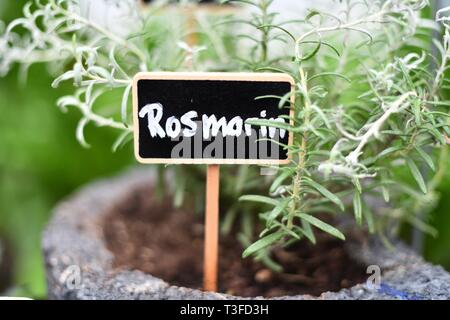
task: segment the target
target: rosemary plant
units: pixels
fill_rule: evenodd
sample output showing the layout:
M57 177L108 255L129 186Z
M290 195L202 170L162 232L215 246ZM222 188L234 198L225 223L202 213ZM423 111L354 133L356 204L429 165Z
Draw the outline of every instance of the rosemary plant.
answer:
M115 145L114 150L121 146L129 137L133 129L130 122L129 104L132 78L136 72L162 68L175 69L182 63L182 49L180 25L166 26L156 14L159 7L150 12L142 12L133 0L119 1L101 1L94 3L87 0L50 0L45 3L41 1L30 1L25 5L22 18L16 19L7 26L0 40L0 74L6 74L13 64L20 64L24 72L31 65L37 63L48 63L54 73L59 74L51 85L56 88L64 81L72 81L76 89L73 95L62 97L57 104L65 112L69 106L77 108L82 114L75 136L83 146L88 147L84 134L85 125L92 124L100 127L106 126L118 129L121 133ZM112 89L118 89L122 94L119 117L115 117L115 110L111 116L95 109L96 100L105 93L110 93ZM180 42L180 46L172 47L172 43ZM114 17L115 10L119 10Z
M341 12L337 14L312 10L301 20L277 21L277 13L267 12L272 0L248 1L235 0L260 10L247 21L238 20L233 22L249 24L261 32L261 38L252 38L264 58L255 63L243 60L243 67L252 70L268 70L289 73L296 79L296 98L295 111L289 126L265 120L252 121L251 124L278 127L292 131L295 137L293 146L285 146L292 155L292 165L280 167L270 189L270 196L248 195L240 198L244 201L256 201L269 205L270 209L259 216L266 223L259 240L247 248L243 256L254 254L276 243L287 244L305 238L316 243L313 226L341 239L345 239L344 234L335 227L319 219L317 213L353 211L357 225L366 224L369 231L378 234L385 240L406 221L423 231L435 234L435 230L426 224L427 212L431 211L438 198L436 190L447 164L448 150L448 101L442 100L440 91L448 85L444 75L448 67L449 47L448 8L438 10L436 17L437 24L420 18L420 11L430 4L426 1L344 1ZM269 46L276 40L283 40L286 56L273 56L267 59ZM434 56L432 46L423 39L430 36L433 29L443 33L442 41L432 40L440 56ZM280 97L280 108L285 106L288 96ZM408 168L411 178L405 177L403 168Z
M73 106L83 114L75 134L81 144L88 147L83 131L88 124L115 128L120 132L114 150L131 139L129 102L132 76L139 71L174 70L186 69L201 71L267 71L289 73L295 80L295 102L293 116L288 118L290 124L258 120L250 124L277 127L291 131L294 135L294 144L286 147L293 158L290 165L274 168L276 176L260 176L254 167L226 168L224 195L231 204L223 222L223 231L230 231L238 214L242 212L243 231L240 237L247 247L243 256L254 255L275 269L280 268L269 259L269 248L274 245L286 245L305 238L316 243L315 228L345 240L343 229L323 217L327 213L352 212L357 223L385 240L405 222L425 232L436 233L425 221L440 195L436 191L448 162L449 104L442 96L442 89L449 89L449 80L445 78L450 56L450 8L439 9L434 22L421 18L421 12L430 4L425 0L388 0L380 1L346 0L334 3L338 9L331 12L312 10L298 19L283 21L283 16L271 11L272 0L229 0L249 9L219 21L197 14L199 42L194 47L182 41L187 37L183 23L167 23L159 12L162 7L140 10L135 1L98 1L102 3L113 3L134 23L125 23L119 31L106 19L97 19L88 11L90 0L50 0L46 2L35 0L25 5L24 16L5 26L0 38L0 73L5 74L16 63L22 65L24 70L33 63L48 63L57 76L52 86L57 87L62 81L71 81L75 86L74 94L59 99L58 106L64 111ZM122 102L112 110L97 110L96 99L112 90L120 92ZM174 199L181 204L187 180L192 178L191 171L177 167L178 187ZM255 210L261 212L258 219L264 227L257 241L252 243L256 229ZM288 94L280 99L280 108L288 106ZM435 32L442 33L442 38L428 41ZM243 202L234 201L243 193L253 193L240 197ZM136 26L135 30L126 28L130 25ZM187 69L186 59L192 61Z

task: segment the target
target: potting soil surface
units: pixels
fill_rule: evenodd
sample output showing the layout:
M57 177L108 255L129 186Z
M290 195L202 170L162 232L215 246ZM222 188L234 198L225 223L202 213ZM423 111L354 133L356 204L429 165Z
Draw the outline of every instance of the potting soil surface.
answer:
M203 231L202 216L182 209L174 209L169 200L157 201L149 191L136 190L133 196L109 213L104 222L104 235L109 249L114 255L114 266L118 269L137 269L162 279L174 285L201 289L202 283L203 253ZM277 247L271 251L271 258L284 269L280 272L275 272L261 262L257 262L252 258L242 259L243 245L237 240L236 233L220 236L219 280L220 292L246 297L258 296L273 297L289 295L308 294L317 296L326 291L337 291L365 281L367 277L364 267L352 260L344 249L343 241L336 239L316 230L317 245L313 245L307 240L300 241L287 248Z

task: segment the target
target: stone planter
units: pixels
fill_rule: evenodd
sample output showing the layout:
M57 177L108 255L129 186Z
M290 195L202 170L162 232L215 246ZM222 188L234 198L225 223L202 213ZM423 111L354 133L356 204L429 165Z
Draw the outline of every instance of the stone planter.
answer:
M172 286L162 280L139 271L117 271L112 268L113 256L104 243L100 224L102 218L115 206L125 199L133 189L150 186L154 178L152 172L140 169L132 171L118 177L97 182L89 185L58 205L43 237L43 247L48 287L48 298L53 299L241 299L237 297L218 293L204 292L188 288ZM325 292L318 298L306 295L288 296L277 299L450 299L450 275L442 267L429 264L400 243L396 244L396 251L389 251L375 240L370 240L363 244L346 242L345 246L353 259L367 265L378 265L382 271L381 284L378 288L370 289L364 283L336 292Z

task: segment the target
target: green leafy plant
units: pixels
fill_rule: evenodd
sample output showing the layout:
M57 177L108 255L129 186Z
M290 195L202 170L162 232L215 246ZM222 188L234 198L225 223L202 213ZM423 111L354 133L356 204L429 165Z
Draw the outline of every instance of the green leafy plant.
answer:
M346 238L339 230L317 218L316 213L353 211L357 225L366 224L371 233L377 232L384 240L404 222L408 222L425 232L435 234L435 230L426 224L426 215L434 206L438 197L436 190L447 164L448 101L442 100L439 90L448 84L443 75L448 66L449 49L448 8L437 11L436 20L444 30L442 41L432 40L439 54L435 58L431 45L422 39L434 29L441 30L436 24L419 18L419 12L429 4L425 1L388 1L369 3L345 1L343 14L339 16L313 9L303 20L276 21L276 14L266 12L272 1L238 1L258 8L259 12L243 23L249 24L261 32L260 39L253 39L262 57L266 57L271 43L268 39L285 39L286 44L282 53L289 52L288 57L276 56L269 60L247 61L244 67L255 70L275 70L291 74L296 80L296 102L294 115L288 128L295 135L294 144L286 147L293 156L292 165L277 168L278 174L271 187L271 196L251 195L240 197L244 201L254 201L268 204L272 209L261 214L266 226L260 235L261 239L246 249L244 257L259 252L264 248L280 242L286 244L306 237L315 244L314 227L341 239ZM279 127L278 123L259 119L251 124ZM287 97L280 97L280 108L285 105ZM403 168L408 168L412 180L405 176ZM420 168L429 167L426 177Z
M49 63L56 76L53 86L70 80L75 86L74 93L58 100L60 109L76 108L82 115L75 134L81 144L88 147L85 131L87 125L115 127L120 133L114 149L118 148L131 139L132 125L130 121L129 99L132 75L139 71L169 70L282 72L290 74L295 80L295 102L293 115L288 118L290 125L265 120L251 121L253 125L281 127L294 133L294 143L286 147L293 158L289 165L274 168L276 176L260 176L257 168L245 166L226 168L223 175L224 187L223 197L229 204L222 226L223 232L229 232L239 216L241 223L240 239L246 247L243 256L253 255L275 269L281 268L269 259L269 248L276 244L286 245L304 239L316 243L315 228L345 240L344 231L330 219L323 219L324 214L352 213L357 224L386 240L406 222L432 235L436 231L427 224L427 215L440 197L436 190L448 162L449 102L444 99L441 91L450 85L444 76L450 55L449 8L438 10L435 22L419 17L429 5L427 0L341 1L335 4L342 10L337 13L310 10L305 16L284 21L282 16L270 10L274 0L245 0L225 1L248 9L220 19L194 14L199 30L186 30L183 23L168 26L164 21L163 7L138 10L133 1L122 1L122 9L138 30L114 31L108 23L98 21L82 7L89 2L80 0L50 0L44 4L39 1L31 2L25 7L23 17L6 26L0 40L0 72L6 73L15 62L26 67L34 63ZM187 182L202 176L202 169L187 170L176 166L175 203L182 204ZM120 103L112 109L97 110L96 103L105 93L118 95ZM198 44L188 44L184 41L192 32L198 36ZM290 101L289 94L280 98L279 108L286 107ZM427 41L436 31L443 34L440 40ZM255 227L258 221L263 227L262 231ZM253 242L258 231L260 240Z

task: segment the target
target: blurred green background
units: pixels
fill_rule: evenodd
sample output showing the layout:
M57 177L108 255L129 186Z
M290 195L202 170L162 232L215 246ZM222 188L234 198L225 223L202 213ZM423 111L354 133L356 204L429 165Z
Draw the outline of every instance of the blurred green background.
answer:
M0 295L22 295L37 298L45 298L46 293L44 271L40 248L41 235L55 203L72 192L81 185L101 177L111 175L134 163L131 144L116 153L112 153L111 147L117 133L109 129L88 127L86 136L92 147L88 149L82 148L75 139L75 130L79 115L75 110L63 115L56 107L56 99L69 92L70 86L51 89L52 78L44 66L33 66L30 70L27 83L20 82L17 68L6 77L0 79L0 254ZM425 249L425 257L430 261L450 267L450 169L444 183L440 187L442 197L439 205L433 213L430 222L439 232L439 238L426 238ZM7 23L21 15L21 9L27 0L0 0L0 19Z
M70 86L62 86L56 90L51 88L52 78L43 65L31 66L27 83L20 82L18 68L0 80L0 242L3 249L3 275L0 275L0 294L21 295L44 298L46 290L43 265L40 248L41 234L56 202L80 186L97 178L110 175L134 163L131 144L115 153L111 152L111 147L118 133L113 130L88 127L86 137L91 145L89 149L83 149L75 139L75 130L79 116L78 112L72 110L65 114L56 107L57 98L69 93ZM21 14L25 0L0 0L0 19L7 23ZM9 269L14 273L9 277ZM7 286L9 291L4 291Z

